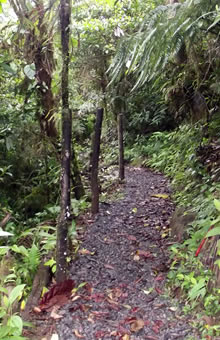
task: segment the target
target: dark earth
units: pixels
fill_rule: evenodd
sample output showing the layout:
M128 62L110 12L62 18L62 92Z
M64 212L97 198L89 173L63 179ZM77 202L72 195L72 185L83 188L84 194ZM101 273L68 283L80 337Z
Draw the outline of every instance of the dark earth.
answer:
M199 339L192 325L193 320L184 314L179 304L168 296L166 285L166 274L169 268L170 262L168 255L168 247L171 243L169 236L169 227L170 219L174 209L174 205L170 199L169 181L161 174L142 168L126 167L126 182L120 186L124 197L112 203L101 203L99 212L93 222L89 221L81 242L77 257L71 267L70 277L75 283L75 287L79 287L75 294L65 306L57 312L57 321L50 322L51 332L59 335L59 340L76 340L80 339L93 340L150 340Z

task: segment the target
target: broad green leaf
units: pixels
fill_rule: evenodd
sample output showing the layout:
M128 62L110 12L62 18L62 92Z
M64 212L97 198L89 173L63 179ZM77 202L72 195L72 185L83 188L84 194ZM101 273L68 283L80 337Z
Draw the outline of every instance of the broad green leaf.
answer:
M56 262L53 258L49 260L45 263L43 264L46 266L52 267L55 263L56 265Z
M220 235L220 226L219 226L217 227L216 227L213 229L209 231L205 237L206 238L214 236Z
M2 301L3 299L3 304L7 309L9 306L9 300L7 296L5 295L4 294Z
M13 333L17 336L21 335L23 327L23 322L20 316L16 315L12 315L9 319L7 323L7 325L16 329Z
M13 304L15 300L19 298L23 290L24 290L25 284L21 284L23 285L19 285L14 288L10 294L9 298L9 302L11 306Z
M214 204L217 210L220 212L220 200L214 199Z
M11 327L5 326L1 326L0 329L0 339L4 339L6 335L7 336L8 335L11 329Z
M5 288L0 286L0 292L5 293L3 294L8 294L8 290Z
M30 255L28 254L28 250L23 246L19 246L19 247L16 245L14 245L11 247L12 251L13 251L17 253L21 254L25 256L26 256Z
M6 254L7 254L7 253L9 249L9 247L3 246L1 247L0 248L0 256L2 256Z
M6 311L3 309L1 310L0 311L0 319L1 319L6 315Z

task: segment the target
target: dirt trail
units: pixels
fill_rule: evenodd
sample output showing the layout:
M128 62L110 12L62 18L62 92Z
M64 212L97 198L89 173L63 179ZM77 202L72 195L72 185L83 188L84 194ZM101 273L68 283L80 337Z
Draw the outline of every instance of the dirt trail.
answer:
M71 277L78 285L83 282L89 283L77 293L77 298L62 310L63 317L57 325L57 331L61 340L76 340L80 339L93 340L101 339L108 340L150 340L197 339L190 326L190 322L181 312L178 307L172 304L169 299L163 296L166 273L168 266L167 248L166 243L169 241L161 236L167 229L174 206L168 197L170 193L168 181L160 174L155 173L149 170L129 167L126 171L126 183L124 187L124 198L111 204L101 204L100 212L85 233L78 259L71 268Z

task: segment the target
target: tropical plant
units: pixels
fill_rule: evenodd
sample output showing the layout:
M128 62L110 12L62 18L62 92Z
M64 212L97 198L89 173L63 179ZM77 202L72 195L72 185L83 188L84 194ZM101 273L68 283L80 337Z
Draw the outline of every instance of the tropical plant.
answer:
M22 332L24 324L22 319L21 318L17 313L13 311L14 305L19 302L21 297L24 290L25 284L21 284L23 285L18 285L12 289L12 290L9 294L7 289L3 287L0 287L1 294L2 296L1 300L0 315L0 339L4 340L8 339L21 340L25 340L26 338L22 336Z

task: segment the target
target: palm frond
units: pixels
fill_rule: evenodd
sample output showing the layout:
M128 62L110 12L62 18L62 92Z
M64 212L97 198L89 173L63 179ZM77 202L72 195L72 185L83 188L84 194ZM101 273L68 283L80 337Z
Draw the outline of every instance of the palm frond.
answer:
M207 34L213 26L213 23L219 24L217 10L218 0L206 1L208 0L189 0L182 3L176 3L172 5L160 6L147 14L141 25L140 30L129 37L124 37L120 43L115 57L109 69L109 71L112 77L111 84L118 81L123 73L135 73L137 80L133 90L141 86L146 82L153 79L160 74L162 70L170 59L178 50L183 42L187 41L188 45L200 34Z

